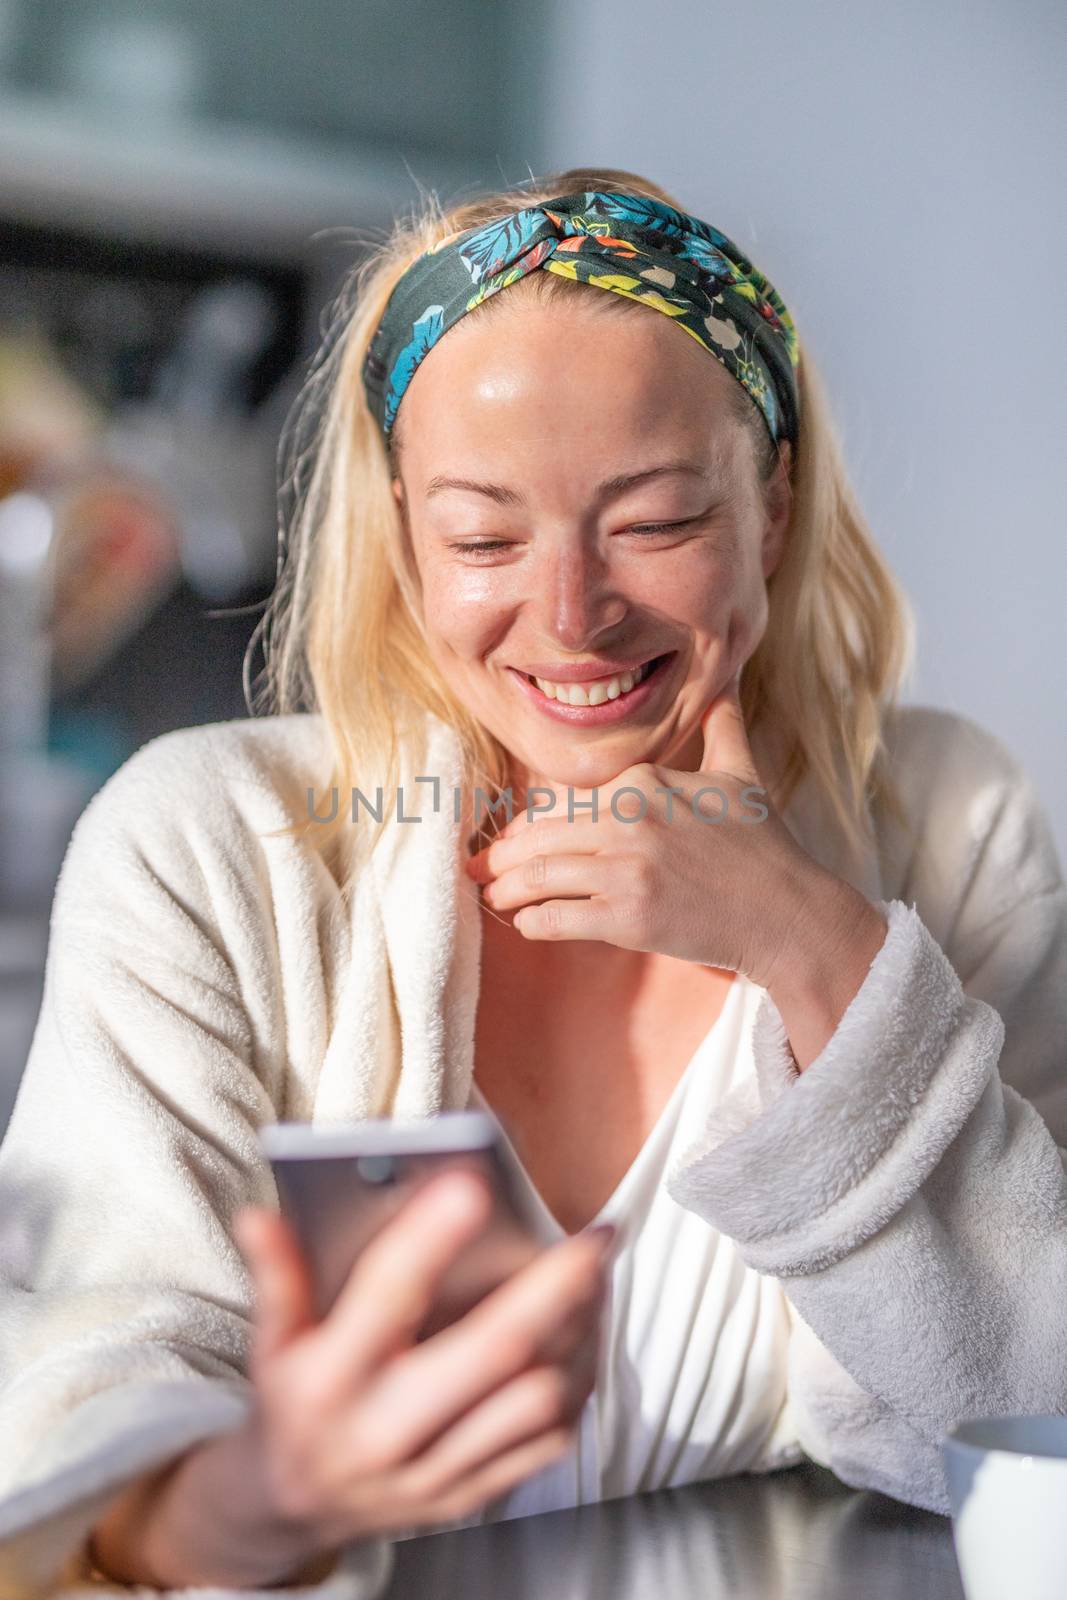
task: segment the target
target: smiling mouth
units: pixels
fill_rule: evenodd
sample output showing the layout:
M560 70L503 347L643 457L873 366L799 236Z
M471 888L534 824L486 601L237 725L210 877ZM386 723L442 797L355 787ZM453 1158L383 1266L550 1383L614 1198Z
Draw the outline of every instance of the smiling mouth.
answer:
M673 651L652 658L635 669L580 683L558 683L528 674L523 674L546 698L574 706L593 706L624 697L659 669Z

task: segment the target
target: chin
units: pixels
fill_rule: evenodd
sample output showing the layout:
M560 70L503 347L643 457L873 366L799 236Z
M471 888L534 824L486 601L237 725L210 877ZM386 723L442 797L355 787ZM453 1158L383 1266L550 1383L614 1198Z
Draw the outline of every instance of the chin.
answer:
M539 772L551 774L550 781L561 787L588 790L603 787L615 781L627 768L652 759L648 749L638 746L624 756L619 755L611 756L605 752L598 756L593 752L557 752L555 758L547 750L538 761L526 764Z

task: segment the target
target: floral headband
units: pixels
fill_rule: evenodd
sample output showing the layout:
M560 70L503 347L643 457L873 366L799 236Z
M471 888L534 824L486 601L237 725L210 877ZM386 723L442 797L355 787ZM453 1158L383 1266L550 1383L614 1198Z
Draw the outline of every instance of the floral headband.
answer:
M777 291L731 240L705 222L657 200L617 192L590 191L568 195L449 236L418 257L395 286L368 349L361 374L370 407L387 441L401 400L420 362L450 327L481 302L538 268L628 297L669 316L723 364L745 388L763 416L772 440L796 442L800 409L796 373L800 353L793 321Z

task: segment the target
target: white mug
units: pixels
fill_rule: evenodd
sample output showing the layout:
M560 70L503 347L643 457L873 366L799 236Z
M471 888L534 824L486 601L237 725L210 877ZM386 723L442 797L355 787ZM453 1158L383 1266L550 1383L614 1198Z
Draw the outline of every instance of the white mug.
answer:
M941 1441L951 1508L956 1553L967 1600L1060 1600L1067 1594L1067 1415L1038 1415L976 1419L956 1424Z

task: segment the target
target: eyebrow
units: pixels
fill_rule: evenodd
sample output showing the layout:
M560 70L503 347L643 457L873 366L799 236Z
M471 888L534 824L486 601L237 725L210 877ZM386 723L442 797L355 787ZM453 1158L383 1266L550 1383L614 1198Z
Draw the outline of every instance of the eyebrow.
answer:
M705 479L709 477L707 469L688 461L674 460L631 473L617 475L601 483L594 492L598 501L611 498L638 484L663 475L681 473ZM426 493L426 499L446 490L457 489L481 494L504 507L522 507L525 503L525 497L515 490L505 485L478 482L469 479L438 475L429 480Z

